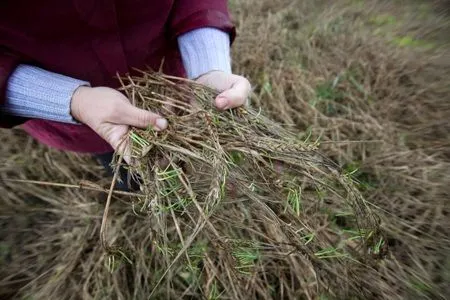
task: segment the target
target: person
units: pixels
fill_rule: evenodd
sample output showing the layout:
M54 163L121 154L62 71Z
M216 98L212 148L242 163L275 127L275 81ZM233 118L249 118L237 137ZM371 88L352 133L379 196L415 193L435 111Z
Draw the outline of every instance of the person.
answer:
M231 73L230 47L235 37L235 28L231 22L226 0L169 0L151 1L129 0L76 0L68 1L52 0L32 1L22 0L10 1L0 2L0 127L11 127L19 125L30 135L42 143L61 150L95 154L107 161L118 147L130 126L146 128L150 125L156 130L165 130L169 124L163 116L137 108L121 93L116 90L120 84L116 77L117 74L133 73L135 69L160 69L168 75L184 76L217 89L220 93L215 100L216 109L224 110L243 105L251 91L248 79Z

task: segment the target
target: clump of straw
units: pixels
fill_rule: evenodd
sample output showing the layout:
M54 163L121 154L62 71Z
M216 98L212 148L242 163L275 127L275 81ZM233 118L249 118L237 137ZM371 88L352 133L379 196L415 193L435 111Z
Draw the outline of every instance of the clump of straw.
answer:
M239 108L220 113L214 107L215 91L191 81L143 71L141 76L121 78L124 91L136 106L164 115L169 121L169 128L162 132L134 129L128 134L132 153L132 162L128 168L132 177L140 182L142 195L132 204L136 214L148 216L152 228L153 246L165 257L164 270L153 290L162 282L183 282L187 291L200 288L205 295L226 294L233 298L246 299L267 294L270 288L275 293L289 295L300 292L304 294L318 286L309 286L305 278L315 279L325 287L341 284L356 274L353 270L382 254L377 218L371 211L352 182L351 174L344 174L336 164L319 153L317 143L305 142L289 131L266 118L262 113L251 108Z

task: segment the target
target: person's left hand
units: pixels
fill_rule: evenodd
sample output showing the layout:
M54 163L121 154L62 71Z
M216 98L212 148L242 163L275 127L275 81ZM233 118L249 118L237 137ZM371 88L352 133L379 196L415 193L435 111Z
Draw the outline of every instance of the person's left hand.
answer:
M241 76L227 73L220 71L212 71L202 75L196 79L196 82L207 86L216 90L221 93L215 98L215 106L220 110L225 110L246 105L248 104L248 100L251 90L251 86L248 80Z

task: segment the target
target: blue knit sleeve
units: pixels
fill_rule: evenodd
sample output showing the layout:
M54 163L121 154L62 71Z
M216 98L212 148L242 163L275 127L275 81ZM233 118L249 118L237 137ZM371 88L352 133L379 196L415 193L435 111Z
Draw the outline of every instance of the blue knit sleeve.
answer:
M182 56L183 64L187 73L188 78L194 79L205 73L215 70L231 73L230 40L228 33L215 28L206 27L190 31L178 37L178 44Z
M69 123L77 124L70 114L70 104L73 92L80 86L89 84L90 83L69 77L44 70L40 68L28 65L19 65L14 71L8 80L6 95L6 102L0 108L4 113L21 117L43 119Z

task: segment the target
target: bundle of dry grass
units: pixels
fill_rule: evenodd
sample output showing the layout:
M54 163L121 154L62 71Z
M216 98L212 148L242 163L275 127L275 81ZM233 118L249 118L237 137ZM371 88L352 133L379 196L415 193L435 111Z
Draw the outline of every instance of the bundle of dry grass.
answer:
M166 115L171 126L163 132L155 132L151 128L129 132L132 152L132 162L129 168L132 177L140 182L143 195L133 203L135 213L148 215L151 226L154 247L163 253L164 259L158 269L165 270L158 282L166 282L173 290L201 294L212 289L226 298L250 299L255 297L274 298L285 296L293 298L301 294L310 296L326 289L343 296L351 291L364 290L363 286L346 284L350 278L358 278L357 269L384 253L377 220L354 185L349 174L343 174L337 165L319 153L314 143L305 142L254 110L241 108L221 113L212 107L217 92L183 79L143 72L141 77L123 78L124 90L136 106ZM123 249L114 252L126 257ZM311 278L316 278L318 282L311 286ZM165 166L161 167L160 161L166 161Z
M72 183L87 179L101 184L95 167L85 158L54 152L41 147L25 160L19 153L5 162L2 168L6 185L1 187L8 200L1 211L6 217L2 226L8 228L10 264L0 284L16 295L16 287L22 285L17 295L45 298L103 298L142 299L150 297L157 299L201 298L220 299L282 298L295 299L300 295L313 299L324 293L341 298L353 295L370 293L371 285L360 279L367 268L374 268L385 254L384 241L379 232L377 219L353 184L350 174L345 174L332 162L316 150L317 144L305 142L252 109L240 109L219 113L212 106L216 92L185 80L144 73L138 78L128 77L124 89L138 106L165 114L170 121L170 128L162 133L148 130L133 130L130 135L133 156L130 168L132 176L141 182L141 193L137 195L112 195L113 201L103 225L100 218L104 199L94 193L60 187L24 186L22 182L10 182L6 176ZM104 224L107 230L104 236L107 254L97 236ZM36 144L20 137L14 145L26 144L35 149ZM28 221L33 223L33 234L28 233ZM194 107L184 101L197 99ZM40 164L42 155L48 158L46 164ZM97 190L102 188L92 185L82 187ZM177 110L169 109L168 104L176 106Z

